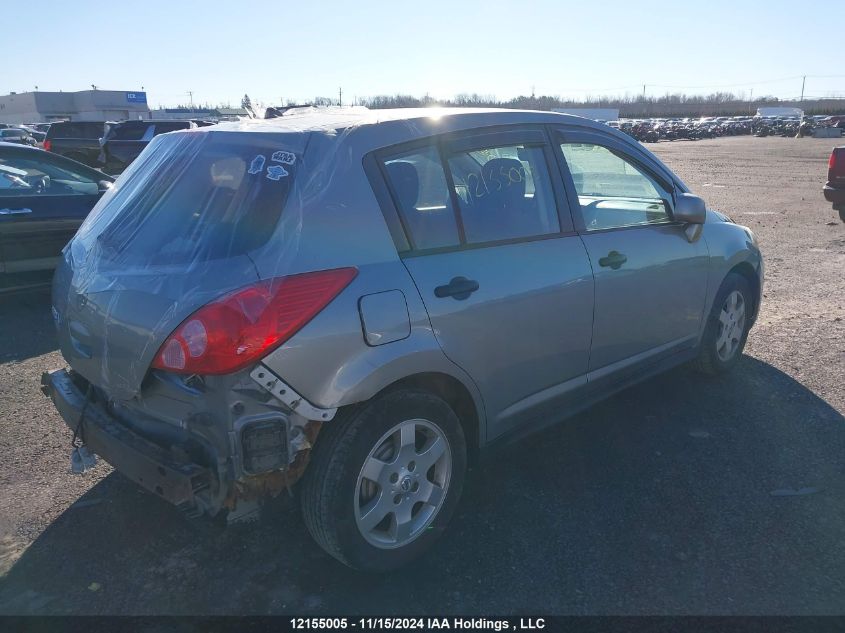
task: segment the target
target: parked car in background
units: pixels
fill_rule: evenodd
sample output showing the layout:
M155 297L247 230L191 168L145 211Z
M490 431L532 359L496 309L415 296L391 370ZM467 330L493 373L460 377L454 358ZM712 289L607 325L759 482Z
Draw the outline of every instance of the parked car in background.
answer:
M826 125L830 127L841 128L845 128L845 115L833 115L822 119L821 122Z
M0 129L0 142L33 146L37 145L36 139L25 129L13 127L2 129Z
M845 223L845 146L841 146L833 149L829 158L828 179L823 191L826 200L832 203L834 210L838 211L840 219Z
M193 121L154 120L130 121L109 124L103 137L100 151L98 155L98 165L107 173L118 174L131 164L154 137L164 133L198 127Z
M250 516L262 495L283 493L299 483L303 517L312 536L330 554L356 569L387 570L408 563L438 539L455 510L469 461L479 450L564 418L629 385L690 360L707 373L724 374L736 365L760 308L763 262L752 231L713 211L656 157L624 134L584 118L552 113L444 108L365 111L327 110L164 135L153 139L140 165L131 169L74 236L53 279L53 311L62 354L71 367L43 374L44 391L90 450L160 497L193 514Z
M85 165L40 149L19 145L0 143L0 292L48 284L62 249L76 231L89 212L113 181L111 177Z
M43 148L43 144L46 139L46 133L39 131L35 129L31 129L27 128L29 135L36 141L35 146Z
M47 132L43 149L71 159L89 166L96 167L100 149L100 139L104 133L105 122L99 121L69 121L53 123Z

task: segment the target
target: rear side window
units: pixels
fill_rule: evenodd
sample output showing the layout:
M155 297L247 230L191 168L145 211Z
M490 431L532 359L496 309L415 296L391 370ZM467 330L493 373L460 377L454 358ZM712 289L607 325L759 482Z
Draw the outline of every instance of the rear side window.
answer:
M393 197L414 250L476 244L560 233L560 224L543 146L529 146L516 144L449 153L445 162L453 188L451 192L438 149L434 146L393 156L383 162ZM455 210L453 200L459 206Z
M104 134L104 123L100 122L59 122L51 124L46 137L50 139L59 138L72 138L99 139Z
M509 145L453 154L447 160L457 194L467 243L478 243L538 236L561 232L550 178L542 146Z
M114 191L107 195L80 228L79 235L84 240L89 233L99 233L98 240L107 255L119 256L122 261L155 264L181 264L240 255L265 245L276 228L296 176L299 157L279 145L279 141L269 136L201 133L157 137L123 175Z
M91 177L44 160L11 156L9 157L0 157L0 196L40 196L97 195L99 191L98 182Z
M453 207L438 152L433 146L423 150L401 154L386 161L385 166L394 199L411 239L413 248L420 250L443 247L456 246L460 243Z
M134 141L141 140L151 140L153 135L154 128L153 124L139 123L116 125L111 128L109 135L109 140L130 140ZM148 138L143 138L148 135Z

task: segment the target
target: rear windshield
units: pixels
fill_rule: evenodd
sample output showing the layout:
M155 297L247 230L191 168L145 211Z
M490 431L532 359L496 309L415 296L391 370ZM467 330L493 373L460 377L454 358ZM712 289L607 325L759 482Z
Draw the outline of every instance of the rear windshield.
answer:
M72 138L99 139L104 133L104 122L56 122L51 125L47 133L47 138L51 139L60 138Z
M272 234L279 220L296 174L299 157L274 143L271 134L188 133L156 137L84 223L79 232L80 240L96 233L107 257L134 264L180 264L241 255L264 245Z

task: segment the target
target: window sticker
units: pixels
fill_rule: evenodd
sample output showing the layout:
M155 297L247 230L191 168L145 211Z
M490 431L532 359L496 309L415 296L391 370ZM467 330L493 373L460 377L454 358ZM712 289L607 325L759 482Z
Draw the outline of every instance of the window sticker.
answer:
M275 162L280 162L287 165L291 165L294 164L296 158L294 154L290 152L284 151L277 151L272 154L271 160Z
M276 181L280 180L281 178L289 175L289 172L281 165L271 165L267 167L267 172L266 177L271 180Z
M257 174L263 171L266 159L264 155L256 155L251 162L248 172L250 174Z

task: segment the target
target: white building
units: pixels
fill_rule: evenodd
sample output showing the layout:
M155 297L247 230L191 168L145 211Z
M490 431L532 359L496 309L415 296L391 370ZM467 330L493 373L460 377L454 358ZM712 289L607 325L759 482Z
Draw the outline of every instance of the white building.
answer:
M0 123L24 123L47 122L63 120L82 121L98 121L149 118L149 110L145 91L86 90L74 92L52 92L40 91L21 93L13 93L0 97Z

